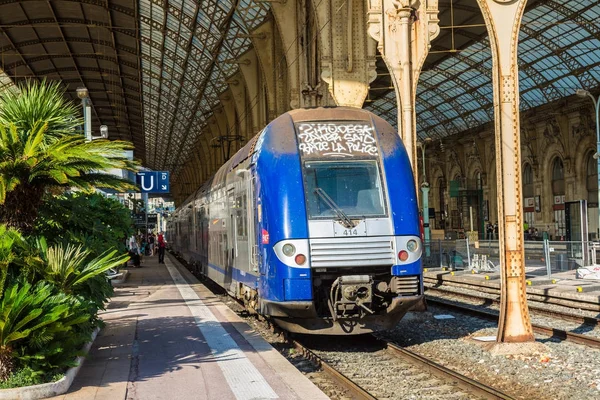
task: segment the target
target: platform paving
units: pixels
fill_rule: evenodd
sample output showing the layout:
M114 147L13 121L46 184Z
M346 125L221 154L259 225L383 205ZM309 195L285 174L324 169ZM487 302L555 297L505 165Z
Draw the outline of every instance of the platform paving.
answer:
M86 399L125 399L129 400L164 399L215 399L219 400L282 399L328 399L323 393L207 289L176 261L166 256L166 265L158 264L156 257L145 257L141 269L132 269L128 282L115 289L115 294L106 311L100 314L106 325L98 336L84 365L68 393L54 398L63 400Z

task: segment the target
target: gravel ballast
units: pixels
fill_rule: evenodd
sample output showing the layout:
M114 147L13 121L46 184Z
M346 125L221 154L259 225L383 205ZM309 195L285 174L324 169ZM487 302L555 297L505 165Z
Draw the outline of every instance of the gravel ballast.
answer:
M422 355L428 357L445 366L521 399L589 399L600 398L600 350L537 335L536 340L545 345L547 351L529 355L492 355L486 348L486 344L475 340L474 337L487 336L496 336L497 324L430 306L429 311L421 313L410 313L392 330L378 335ZM435 319L434 315L452 315L456 318L444 319Z

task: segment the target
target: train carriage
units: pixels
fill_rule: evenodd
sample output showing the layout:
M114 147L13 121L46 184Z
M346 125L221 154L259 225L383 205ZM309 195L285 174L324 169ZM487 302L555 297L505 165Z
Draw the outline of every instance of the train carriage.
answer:
M380 118L364 110L339 107L295 110L278 117L220 168L213 178L202 186L177 209L167 228L172 247L202 273L242 300L250 310L273 318L279 325L292 332L327 334L357 334L392 328L409 309L423 301L421 250L416 192L411 168L405 148L393 127Z

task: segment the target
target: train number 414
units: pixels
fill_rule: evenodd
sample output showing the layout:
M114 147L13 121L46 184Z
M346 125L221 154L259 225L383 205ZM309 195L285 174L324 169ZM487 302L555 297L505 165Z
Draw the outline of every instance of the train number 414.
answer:
M343 236L358 236L358 230L356 229L347 229L343 231Z

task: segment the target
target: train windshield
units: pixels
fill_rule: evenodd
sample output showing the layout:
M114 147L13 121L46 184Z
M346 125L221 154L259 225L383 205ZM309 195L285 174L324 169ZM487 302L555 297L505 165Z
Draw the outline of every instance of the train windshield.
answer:
M386 215L385 205L378 164L376 160L367 160L363 161L306 161L304 165L304 173L308 213L310 219L339 218L343 220L349 218L382 217Z

